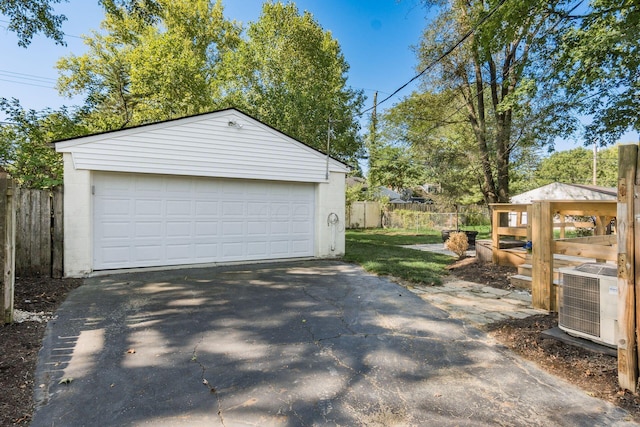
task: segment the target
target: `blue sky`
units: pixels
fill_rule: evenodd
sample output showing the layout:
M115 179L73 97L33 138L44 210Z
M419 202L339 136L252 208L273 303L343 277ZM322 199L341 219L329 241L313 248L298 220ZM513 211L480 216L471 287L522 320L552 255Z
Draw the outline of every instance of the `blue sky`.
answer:
M367 97L365 109L371 107L374 92L379 91L379 101L410 80L416 73L416 56L410 47L417 44L427 21L427 12L420 0L296 0L296 4L300 11L306 10L312 13L318 23L339 41L345 58L350 65L348 85L356 89L362 89ZM81 104L81 99L69 99L60 97L55 89L57 74L55 63L61 57L72 53L78 55L86 50L80 36L98 28L104 14L97 0L72 0L56 6L56 10L66 15L68 19L64 24L67 46L56 46L52 40L37 35L27 49L18 47L15 35L6 30L7 18L0 15L0 44L2 51L0 66L0 96L7 98L18 98L24 107L39 110L46 107L57 108L63 105ZM263 0L223 0L226 17L246 24L258 19ZM414 83L380 106L379 111L387 109L418 86ZM556 150L574 148L582 144L572 141L557 142ZM622 142L637 142L637 133L623 136Z

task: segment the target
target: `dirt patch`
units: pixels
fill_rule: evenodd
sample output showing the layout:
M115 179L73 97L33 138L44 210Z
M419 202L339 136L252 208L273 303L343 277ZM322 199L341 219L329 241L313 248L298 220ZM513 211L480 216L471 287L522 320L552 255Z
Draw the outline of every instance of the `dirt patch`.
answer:
M640 422L640 397L619 389L617 377L617 358L591 352L550 339L543 339L540 333L557 325L557 315L550 314L530 317L525 319L500 321L487 327L488 332L493 338L524 358L533 361L544 369L580 387L592 396L606 400L629 411L635 420ZM0 395L0 426L27 425L31 422L33 408L34 375L37 358L46 326L46 322L27 321L0 327L0 389L5 390ZM71 291L83 282L79 279L47 279L19 278L16 283L15 308L26 312L43 313L36 318L46 318L48 313L53 313ZM450 273L461 279L510 290L509 277L517 271L512 267L504 267L476 262L475 258L467 258L450 265Z
M0 425L4 426L15 425L29 425L33 410L34 375L38 353L40 349L46 326L46 321L64 300L69 291L77 287L83 282L79 279L16 278L14 309L30 313L28 321L17 322L9 325L0 325L0 387L3 391L0 395ZM18 321L23 320L24 314L20 312L21 316L15 317Z
M457 261L447 267L450 273L460 279L471 282L482 284L496 288L508 290L513 289L510 280L511 276L517 274L517 268L510 266L502 266L489 263L484 263L480 262L474 257L468 257Z

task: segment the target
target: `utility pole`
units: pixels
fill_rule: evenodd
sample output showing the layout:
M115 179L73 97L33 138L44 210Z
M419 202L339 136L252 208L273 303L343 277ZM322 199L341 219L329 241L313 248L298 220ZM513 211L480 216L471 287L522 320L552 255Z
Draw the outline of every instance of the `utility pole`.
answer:
M597 142L594 142L593 147L593 171L592 182L594 186L597 185Z

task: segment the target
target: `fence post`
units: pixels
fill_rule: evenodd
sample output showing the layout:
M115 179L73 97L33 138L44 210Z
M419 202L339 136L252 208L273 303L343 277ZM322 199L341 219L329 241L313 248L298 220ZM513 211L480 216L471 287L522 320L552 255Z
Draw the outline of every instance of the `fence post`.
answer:
M638 145L620 145L618 159L618 186L617 227L616 231L618 243L618 377L620 387L635 392L637 383L638 374L636 342L636 302L635 283L637 271L635 267L635 245L636 237L634 211L637 202L636 195L636 183L638 152Z
M532 215L531 231L532 237L532 304L534 308L541 308L550 311L556 310L555 297L553 290L553 256L552 252L553 230L553 218L549 201L537 201L533 203L531 211Z
M52 211L53 215L52 220L52 231L51 236L52 244L51 276L54 278L61 278L63 275L63 241L64 237L63 228L63 201L64 193L63 186L58 186L53 189L52 198Z
M0 296L2 300L3 320L4 323L13 323L13 317L14 296L15 274L15 219L14 184L9 175L5 172L0 172L0 266L2 266L2 292Z

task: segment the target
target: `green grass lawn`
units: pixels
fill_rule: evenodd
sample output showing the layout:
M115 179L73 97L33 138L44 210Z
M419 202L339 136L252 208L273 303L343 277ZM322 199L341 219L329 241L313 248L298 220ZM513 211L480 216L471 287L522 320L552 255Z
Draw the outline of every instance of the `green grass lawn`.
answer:
M417 283L430 284L440 284L442 276L446 275L445 267L455 259L445 255L399 247L403 245L434 243L442 243L440 231L431 231L421 234L403 230L383 229L373 229L371 230L346 230L346 252L343 260L360 264L367 272L383 275L390 275Z

